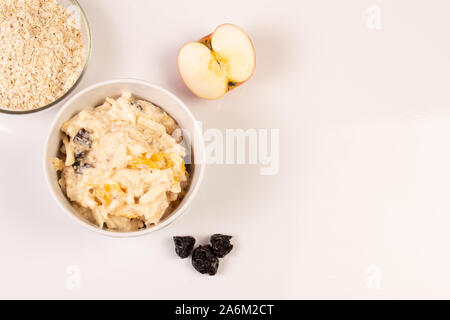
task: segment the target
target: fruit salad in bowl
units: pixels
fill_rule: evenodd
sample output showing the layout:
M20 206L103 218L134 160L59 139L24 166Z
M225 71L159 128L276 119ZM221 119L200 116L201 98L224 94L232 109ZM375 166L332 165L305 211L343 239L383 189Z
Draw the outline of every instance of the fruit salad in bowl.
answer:
M203 175L203 145L198 126L192 115L178 99L165 90L138 80L117 80L96 85L81 92L70 100L61 110L52 126L46 152L45 167L50 188L57 201L75 218L89 228L106 234L135 235L146 233L166 225L183 212L195 193Z

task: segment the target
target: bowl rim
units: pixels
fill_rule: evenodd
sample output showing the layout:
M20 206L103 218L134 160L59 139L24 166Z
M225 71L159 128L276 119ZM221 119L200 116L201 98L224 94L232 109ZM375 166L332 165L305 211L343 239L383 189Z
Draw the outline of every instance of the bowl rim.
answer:
M44 173L46 182L52 196L62 210L80 225L96 233L111 237L117 238L136 237L146 235L162 229L168 226L185 212L197 194L204 176L206 164L205 159L206 155L204 142L200 126L198 122L192 113L182 100L168 90L156 85L143 80L128 78L103 81L89 86L79 92L73 96L63 105L54 118L50 126L45 143L43 161ZM175 214L171 214L167 219L149 228L137 231L131 231L125 232L105 230L90 224L80 218L65 208L62 202L57 195L50 182L50 175L48 163L48 156L50 145L50 139L57 123L72 103L81 96L92 90L115 83L127 83L143 85L161 91L177 102L177 103L187 114L190 120L194 124L194 129L198 135L198 139L193 139L192 143L197 143L201 152L200 155L195 154L195 158L200 160L193 163L195 170L199 170L198 178L189 196L184 203Z
M17 111L0 107L0 113L15 115L23 115L30 114L45 110L56 105L63 100L69 96L78 85L81 81L85 74L88 66L91 55L92 49L92 35L89 22L88 21L87 16L81 5L79 4L78 0L70 0L73 4L73 5L77 6L80 11L82 19L81 20L85 27L87 31L88 43L87 51L83 68L77 79L70 89L54 101L44 106L35 109L27 110L21 110Z

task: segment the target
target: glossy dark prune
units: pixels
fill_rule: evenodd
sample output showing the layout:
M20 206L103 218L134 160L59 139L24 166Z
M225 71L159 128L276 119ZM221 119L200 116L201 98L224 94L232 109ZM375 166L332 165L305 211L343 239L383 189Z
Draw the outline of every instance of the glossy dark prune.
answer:
M92 143L91 136L90 132L83 128L81 128L73 139L74 142L80 145L85 147L90 148Z
M233 246L230 241L232 237L232 236L225 235L219 234L215 234L211 236L210 241L211 243L212 251L217 257L222 258L228 254L233 248Z
M212 276L216 274L219 266L219 261L217 257L213 254L212 249L210 245L206 245L204 246L199 246L193 251L192 256L192 264L195 269L199 272L203 274L208 274Z
M88 163L84 163L82 164L78 161L77 161L73 163L72 167L73 167L76 174L82 174L85 169L93 168L93 166Z
M83 160L86 156L88 152L86 151L76 151L74 155L75 159L75 161L79 161Z
M177 255L181 258L186 258L189 256L193 249L195 242L195 238L194 238L190 236L174 236L173 238L175 245L175 250Z

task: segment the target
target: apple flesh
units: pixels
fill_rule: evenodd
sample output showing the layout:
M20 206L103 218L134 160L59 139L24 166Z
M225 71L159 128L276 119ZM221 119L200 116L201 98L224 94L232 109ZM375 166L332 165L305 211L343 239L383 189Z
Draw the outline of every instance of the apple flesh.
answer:
M243 30L236 26L231 24L225 24L216 28L214 32L197 42L189 42L182 47L178 55L178 67L181 77L188 88L196 95L202 98L209 99L217 99L223 96L225 93L246 81L252 76L256 63L255 51L252 43L248 36Z

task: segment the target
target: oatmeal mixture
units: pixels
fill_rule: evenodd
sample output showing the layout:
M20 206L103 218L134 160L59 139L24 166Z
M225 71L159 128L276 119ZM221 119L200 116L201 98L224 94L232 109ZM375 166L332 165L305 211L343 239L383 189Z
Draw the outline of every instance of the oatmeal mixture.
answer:
M82 71L84 59L84 51L81 34L72 15L55 0L0 0L0 107L5 109L18 110L29 110L42 107L54 101L66 93L74 84Z
M180 138L176 138L176 133L179 132L177 123L160 108L146 101L134 99L130 93L124 93L118 100L107 98L103 105L81 111L62 126L62 138L61 157L52 159L54 168L60 172L60 186L81 214L100 227L118 231L131 231L157 224L165 214L173 210L182 196L187 185L188 177L183 159L186 153Z

